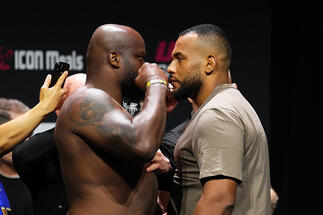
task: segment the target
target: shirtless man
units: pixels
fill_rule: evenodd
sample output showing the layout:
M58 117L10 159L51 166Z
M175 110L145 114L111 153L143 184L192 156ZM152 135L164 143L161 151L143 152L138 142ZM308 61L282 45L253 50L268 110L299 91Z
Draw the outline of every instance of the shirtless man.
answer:
M87 79L85 87L79 89L65 101L62 107L56 124L55 139L58 150L69 203L69 215L107 214L114 215L153 215L156 205L157 183L155 174L146 172L147 164L154 156L159 146L164 132L166 117L167 78L164 72L155 64L144 63L145 51L145 43L140 34L132 28L126 26L107 24L98 27L93 34L87 50ZM121 106L123 96L132 97L141 96L145 90L143 110L133 118Z

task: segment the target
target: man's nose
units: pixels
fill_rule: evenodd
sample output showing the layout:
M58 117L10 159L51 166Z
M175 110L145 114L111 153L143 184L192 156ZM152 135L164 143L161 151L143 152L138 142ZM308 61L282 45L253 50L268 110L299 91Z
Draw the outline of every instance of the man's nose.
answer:
M174 73L175 73L174 65L173 64L173 60L169 65L167 69L167 71L169 74L170 75Z

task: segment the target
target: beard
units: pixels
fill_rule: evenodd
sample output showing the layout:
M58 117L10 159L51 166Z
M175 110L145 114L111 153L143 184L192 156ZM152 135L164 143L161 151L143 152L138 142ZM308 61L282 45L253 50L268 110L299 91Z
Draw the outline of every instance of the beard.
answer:
M128 99L133 102L138 102L144 99L146 93L136 86L134 81L138 74L129 72L122 83L122 87L123 97L125 97Z
M180 83L180 88L176 91L174 91L173 95L174 99L178 101L183 100L189 98L195 99L197 95L200 90L202 83L200 78L200 74L198 71L197 73L190 77L189 76L183 79L185 80L181 81L177 81Z

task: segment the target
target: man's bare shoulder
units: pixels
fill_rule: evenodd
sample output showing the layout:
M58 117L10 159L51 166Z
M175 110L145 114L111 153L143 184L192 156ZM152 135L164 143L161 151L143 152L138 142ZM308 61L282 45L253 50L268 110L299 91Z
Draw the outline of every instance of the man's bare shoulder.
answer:
M106 101L106 99L111 99L111 97L105 92L104 91L97 88L81 87L69 96L66 100L64 104L64 105L66 104L71 105L71 101L74 101L80 99L81 97L84 98L89 99L93 101L99 100L104 101Z
M127 130L124 125L129 125L129 120L128 113L111 97L108 94L101 90L93 88L88 88L84 87L79 89L72 94L68 98L65 102L62 108L58 121L63 121L65 126L75 133L80 133L78 132L86 133L94 128L97 134L103 137L108 137L113 134L114 136L123 126L123 130Z
M102 117L104 114L114 110L117 105L115 101L105 92L99 89L95 88L82 87L76 91L66 99L63 106L61 111L63 116L68 118L73 121L82 119L90 123Z

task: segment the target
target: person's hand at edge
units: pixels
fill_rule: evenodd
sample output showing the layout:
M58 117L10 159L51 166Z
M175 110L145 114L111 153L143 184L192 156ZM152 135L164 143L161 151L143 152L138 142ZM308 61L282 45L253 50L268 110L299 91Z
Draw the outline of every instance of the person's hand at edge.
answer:
M52 75L48 74L41 88L39 98L39 104L46 114L48 114L52 112L63 103L67 96L65 91L67 91L61 87L69 72L65 71L60 77L56 83L53 87L49 88L49 86L51 82L51 76Z

